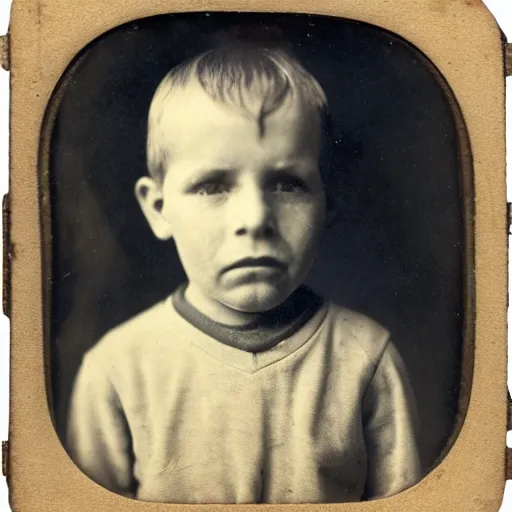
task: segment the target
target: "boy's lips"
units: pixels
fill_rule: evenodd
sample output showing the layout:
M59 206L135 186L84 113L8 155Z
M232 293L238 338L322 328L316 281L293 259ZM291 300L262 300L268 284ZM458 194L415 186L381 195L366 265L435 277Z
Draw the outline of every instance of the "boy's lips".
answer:
M224 273L235 269L242 268L265 267L276 268L282 270L286 270L286 265L278 259L271 257L265 256L267 257L249 258L245 258L238 261L224 268L222 272Z

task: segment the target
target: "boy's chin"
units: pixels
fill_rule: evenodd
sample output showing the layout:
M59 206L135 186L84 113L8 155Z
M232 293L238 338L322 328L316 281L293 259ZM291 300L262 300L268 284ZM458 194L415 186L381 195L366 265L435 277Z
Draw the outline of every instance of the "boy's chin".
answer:
M223 302L228 307L236 311L243 313L262 313L270 310L282 304L291 294L293 290L284 289L265 284L251 284L239 288L230 292Z

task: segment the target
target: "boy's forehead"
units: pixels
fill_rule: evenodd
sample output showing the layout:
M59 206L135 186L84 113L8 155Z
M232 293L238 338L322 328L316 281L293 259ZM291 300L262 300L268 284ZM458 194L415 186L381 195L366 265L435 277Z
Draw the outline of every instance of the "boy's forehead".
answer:
M164 103L160 107L160 123L165 135L166 144L171 144L191 135L199 135L213 128L236 131L242 127L252 126L255 131L260 132L260 137L265 137L265 128L275 125L289 132L308 131L310 136L314 132L320 133L320 115L317 108L307 103L298 93L294 92L287 95L276 109L262 119L260 114L266 97L255 91L248 90L243 92L238 103L211 98L196 79L192 79L184 86L175 88L166 95Z

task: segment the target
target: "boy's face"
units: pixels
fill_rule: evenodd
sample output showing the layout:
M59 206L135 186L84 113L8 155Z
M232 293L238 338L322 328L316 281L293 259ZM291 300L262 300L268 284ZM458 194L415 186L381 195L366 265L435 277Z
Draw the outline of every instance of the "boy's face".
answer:
M188 292L198 308L215 319L222 308L251 313L266 311L282 303L303 281L310 267L323 225L325 212L325 196L318 166L321 142L320 120L316 112L307 110L298 99L289 98L264 121L264 133L260 134L257 120L235 108L216 102L207 96L198 85L191 85L171 99L162 121L170 162L162 186L149 178L141 178L137 185L137 194L146 215L156 235L163 239L174 238L181 261L190 282Z

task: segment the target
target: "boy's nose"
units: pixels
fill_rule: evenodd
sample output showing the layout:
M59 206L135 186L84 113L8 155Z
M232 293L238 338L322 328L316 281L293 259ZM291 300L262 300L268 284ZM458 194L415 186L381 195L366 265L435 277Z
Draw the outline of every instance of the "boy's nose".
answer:
M266 197L264 191L255 187L245 191L237 199L235 210L231 212L235 223L235 234L238 236L248 235L254 237L267 237L271 236L275 233L276 229L275 221L271 201Z

